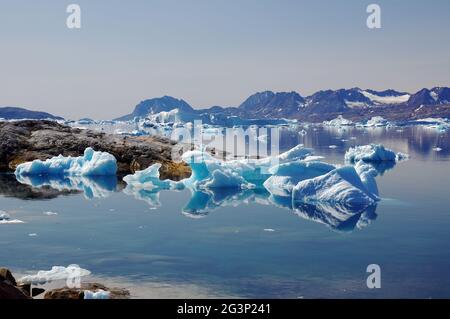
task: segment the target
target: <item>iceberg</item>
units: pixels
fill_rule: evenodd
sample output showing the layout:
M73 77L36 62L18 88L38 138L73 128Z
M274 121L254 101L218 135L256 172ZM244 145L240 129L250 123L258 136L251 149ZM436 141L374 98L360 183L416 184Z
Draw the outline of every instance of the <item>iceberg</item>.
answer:
M273 167L268 171L273 174L264 182L264 186L272 195L283 196L287 197L292 195L293 188L301 181L323 175L336 168L335 166L325 163L312 161L314 162L293 162L282 164Z
M408 158L407 154L400 153L396 153L393 151L384 147L383 145L375 144L371 144L369 145L357 146L349 149L345 155L345 161L349 163L355 163L359 161L370 162L397 161L402 160Z
M11 219L10 215L3 211L0 211L0 224L20 224L24 223L23 221L16 219Z
M38 273L34 275L29 275L22 277L19 281L20 283L27 284L42 285L57 280L67 280L73 278L82 277L87 276L91 274L91 272L85 269L81 268L77 265L69 265L68 267L60 266L53 266L51 270L47 271L38 271Z
M79 157L64 156L60 155L44 161L36 160L18 165L15 172L15 176L44 175L57 175L62 176L66 175L79 176L97 176L116 175L117 169L117 162L114 156L106 152L97 152L89 147L84 151L84 155Z
M144 189L149 191L167 189L177 189L183 186L181 183L169 180L160 180L160 176L159 169L163 166L159 163L156 163L147 168L147 169L135 172L135 174L125 176L123 179L127 184L127 185L136 189Z
M387 120L380 116L376 116L374 117L373 117L364 124L365 127L381 127L390 125L390 124Z
M336 127L347 126L351 126L355 124L350 120L346 119L341 115L338 116L338 117L332 120L323 122L323 125L328 126Z
M159 192L163 190L180 190L184 188L184 183L167 180L160 180L160 175L159 170L161 167L161 163L156 163L144 170L138 171L134 174L125 176L123 180L127 183L127 187L123 190L125 194L134 196L137 200L142 200L148 203L151 208L156 208L161 206L159 199Z
M293 202L341 204L351 207L369 206L379 200L377 194L373 192L373 186L370 188L366 187L371 183L363 182L356 169L352 166L344 166L333 170L326 174L299 182L293 189L292 196Z

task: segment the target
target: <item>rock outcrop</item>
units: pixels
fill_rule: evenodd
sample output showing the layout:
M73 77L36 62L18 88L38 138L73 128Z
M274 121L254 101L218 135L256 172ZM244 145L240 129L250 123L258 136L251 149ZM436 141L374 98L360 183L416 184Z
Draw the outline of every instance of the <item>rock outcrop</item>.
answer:
M109 292L109 299L126 299L130 298L130 294L128 290L121 288L109 288L101 284L95 283L83 283L80 288L67 288L67 287L56 289L51 290L46 292L43 299L67 299L78 300L85 299L84 292L89 291L93 292L104 291Z
M65 156L80 156L88 146L96 150L110 153L116 157L118 164L118 174L124 174L133 173L138 170L144 169L157 162L162 164L161 173L161 178L170 178L176 180L189 177L191 172L188 166L183 163L177 163L171 160L172 150L176 143L166 138L153 136L145 136L137 137L113 135L95 131L69 127L53 121L39 120L26 120L14 122L0 122L0 172L13 172L18 164L37 159L44 160L61 154Z

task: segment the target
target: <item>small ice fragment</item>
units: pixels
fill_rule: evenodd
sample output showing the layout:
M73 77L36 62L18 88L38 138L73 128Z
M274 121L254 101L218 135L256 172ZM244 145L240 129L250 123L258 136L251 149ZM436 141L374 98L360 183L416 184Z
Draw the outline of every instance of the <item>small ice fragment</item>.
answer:
M110 293L111 292L100 289L95 292L89 290L85 290L84 293L84 299L110 299Z
M438 147L434 147L436 148L433 148L433 151L438 152L442 151L442 148Z
M30 237L36 237L39 235L36 233L31 233L27 235Z
M275 232L275 230L270 228L267 228L263 230L266 232Z
M59 214L55 212L47 211L49 212L45 212L42 214L49 216L55 216Z
M331 149L335 149L339 146L335 145L329 145L329 148Z

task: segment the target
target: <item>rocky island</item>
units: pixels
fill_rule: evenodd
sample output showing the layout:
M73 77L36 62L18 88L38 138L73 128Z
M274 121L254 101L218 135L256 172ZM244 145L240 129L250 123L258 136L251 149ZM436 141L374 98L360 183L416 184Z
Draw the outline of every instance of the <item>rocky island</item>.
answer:
M96 150L111 153L117 160L118 174L126 174L145 169L155 163L161 163L161 178L169 178L173 180L179 180L190 176L191 170L186 164L173 161L171 157L172 150L176 143L164 137L152 136L141 136L137 137L116 135L90 130L69 127L53 121L43 120L25 120L12 122L0 122L0 172L13 172L19 164L37 159L45 160L58 155L69 156L80 156L88 146Z

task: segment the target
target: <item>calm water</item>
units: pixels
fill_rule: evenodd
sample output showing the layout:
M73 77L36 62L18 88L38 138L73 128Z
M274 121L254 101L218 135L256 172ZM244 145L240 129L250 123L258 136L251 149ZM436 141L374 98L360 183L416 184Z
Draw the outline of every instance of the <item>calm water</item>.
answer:
M47 187L33 189L17 182L13 176L0 176L0 209L26 223L0 225L0 264L20 274L50 269L54 265L78 264L92 272L92 279L130 288L134 297L204 297L347 298L363 297L450 298L450 133L439 133L432 129L415 127L410 128L348 129L308 128L305 137L293 131L286 131L281 145L286 149L299 143L312 147L329 162L342 164L345 151L352 145L376 142L410 155L411 159L384 170L377 180L382 199L377 206L363 212L350 212L342 218L336 218L336 208L306 206L295 209L263 192L248 192L237 194L213 194L165 191L158 194L125 194L122 183L115 180L78 180L78 187L84 187L84 191L62 191L64 180L53 185L60 190ZM382 289L369 290L366 285L366 266L373 263L381 265ZM49 210L58 215L45 215ZM439 153L435 147L443 148Z

